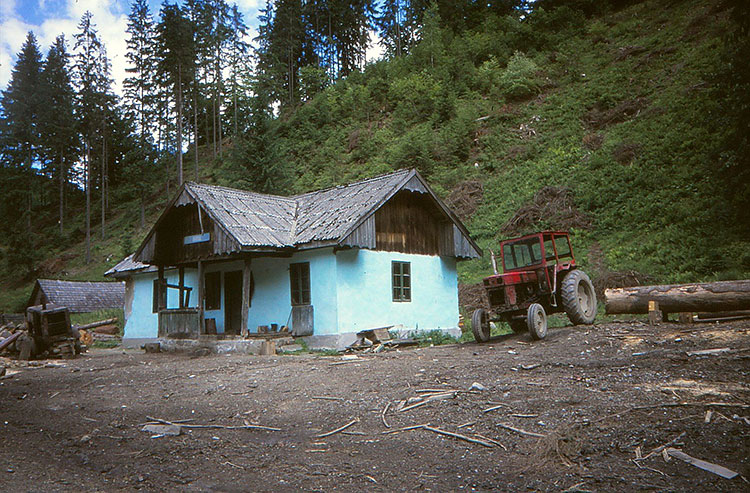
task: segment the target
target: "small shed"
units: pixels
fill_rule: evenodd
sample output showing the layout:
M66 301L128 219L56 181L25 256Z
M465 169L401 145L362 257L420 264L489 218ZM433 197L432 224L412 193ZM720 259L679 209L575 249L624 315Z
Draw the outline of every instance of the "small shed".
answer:
M123 307L125 294L125 282L104 282L72 281L45 279L37 279L27 306L46 304L53 304L67 307L71 313L86 313L106 309L117 309Z

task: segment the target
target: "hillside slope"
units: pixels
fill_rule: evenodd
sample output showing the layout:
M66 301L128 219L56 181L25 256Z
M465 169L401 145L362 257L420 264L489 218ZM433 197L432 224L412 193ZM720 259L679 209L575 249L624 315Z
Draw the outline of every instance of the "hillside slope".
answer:
M426 21L422 42L406 57L376 63L326 89L292 113L276 118L262 132L263 145L250 153L228 150L219 161L201 160L201 181L241 187L251 187L259 166L274 184L273 193L291 194L373 176L403 167L417 167L449 204L454 205L483 249L492 249L502 237L546 227L571 228L576 235L574 245L583 264L599 280L616 282L629 278L676 282L750 276L750 237L724 199L730 183L720 174L722 147L730 130L720 124L723 110L714 79L727 50L724 38L729 22L726 4L712 0L660 2L649 0L590 18L568 8L536 13L526 21L490 16L479 30L457 35L440 27L439 18ZM116 194L103 240L97 225L92 233L94 262L83 264L82 215L71 217L63 234L51 234L47 246L38 252L36 276L96 280L109 267L136 247L147 230L139 226L138 201L125 189ZM0 312L22 308L34 280L5 266L0 301ZM164 187L164 171L154 171L154 187L147 200L147 226L153 223L169 197ZM489 259L461 263L461 282L475 283L490 270ZM54 231L54 222L37 226Z

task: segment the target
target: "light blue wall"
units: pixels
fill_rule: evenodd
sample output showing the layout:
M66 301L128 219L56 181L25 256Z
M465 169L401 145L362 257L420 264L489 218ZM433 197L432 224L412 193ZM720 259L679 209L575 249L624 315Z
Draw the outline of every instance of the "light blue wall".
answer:
M158 333L158 313L152 313L153 293L153 282L158 276L156 272L133 275L133 303L130 316L126 321L124 332L124 338L156 338ZM185 285L193 288L189 302L189 307L197 307L198 290L197 269L185 269ZM171 288L167 290L167 308L179 308L179 291ZM179 275L177 269L164 272L167 282L175 285L179 283Z
M321 335L354 332L368 328L401 324L411 329L455 328L458 324L458 307L456 262L455 258L353 249L334 252L331 247L294 253L291 258L254 258L251 262L255 288L248 316L249 331L256 332L258 326L276 324L280 327L289 323L291 311L289 264L296 262L310 262L311 302L314 308L314 335ZM134 291L132 313L125 326L125 338L158 337L158 316L152 311L152 288L156 273L134 274ZM412 302L392 302L391 264L394 260L411 262ZM205 311L205 318L215 318L218 333L224 333L224 273L243 269L242 261L207 264L204 272L222 272L221 306L218 310ZM185 269L185 285L193 287L189 306L197 307L197 269ZM178 290L168 289L168 308L178 308ZM178 272L174 270L165 273L170 284L178 284Z
M459 324L456 260L451 257L406 254L358 249L337 251L338 320L340 333L354 332L369 328L403 324L405 328L424 330L454 328ZM410 302L392 302L391 261L410 261L412 289Z
M336 260L331 247L295 253L291 258L254 258L251 264L255 285L255 289L249 313L249 330L254 333L259 325L277 324L281 327L290 323L291 307L291 293L289 273L289 263L310 262L311 302L313 306L314 328L315 334L334 334L337 330L336 299Z

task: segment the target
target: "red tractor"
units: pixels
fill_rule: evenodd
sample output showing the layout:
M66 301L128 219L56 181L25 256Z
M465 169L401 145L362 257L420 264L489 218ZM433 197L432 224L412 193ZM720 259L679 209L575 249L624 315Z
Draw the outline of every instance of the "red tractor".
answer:
M586 273L577 268L568 232L560 231L544 231L501 242L501 256L504 274L499 274L494 253L492 260L495 274L484 279L483 283L489 299L490 311L481 308L474 311L472 318L472 330L477 342L484 342L490 339L490 322L505 321L515 333L529 331L533 339L543 339L547 332L547 314L565 311L572 324L592 324L595 318L597 306L594 288Z

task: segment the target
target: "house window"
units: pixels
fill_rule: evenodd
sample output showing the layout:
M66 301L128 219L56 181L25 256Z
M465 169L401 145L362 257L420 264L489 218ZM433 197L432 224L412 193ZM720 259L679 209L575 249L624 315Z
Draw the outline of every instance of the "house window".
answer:
M392 264L392 280L393 302L411 302L411 286L410 263L394 261Z
M152 304L152 313L158 313L160 308L166 308L167 301L166 282L163 286L163 289L160 290L160 279L153 279Z
M205 291L205 310L216 310L221 308L221 272L209 272L204 275L205 283L204 282Z
M310 277L309 262L305 262L303 263L294 263L290 264L291 297L292 305L310 305Z

